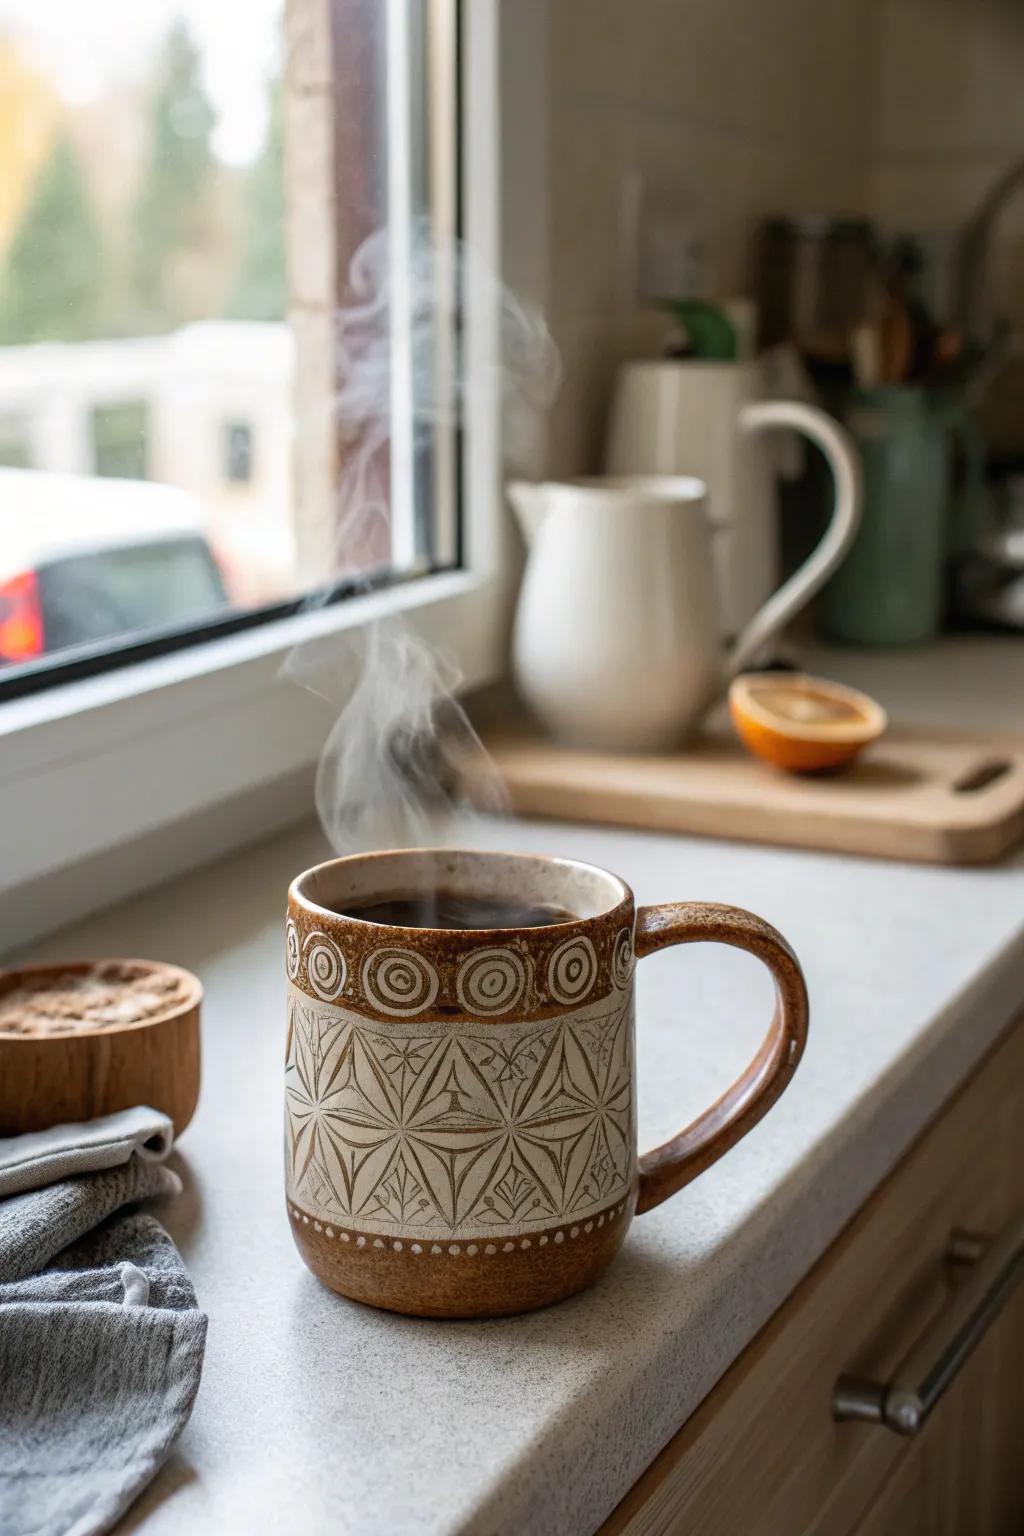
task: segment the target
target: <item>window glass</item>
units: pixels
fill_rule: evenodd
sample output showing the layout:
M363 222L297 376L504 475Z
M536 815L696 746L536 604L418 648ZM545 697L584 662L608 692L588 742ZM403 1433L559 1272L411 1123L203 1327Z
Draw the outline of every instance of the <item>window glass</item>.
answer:
M238 484L248 484L252 478L252 431L250 426L243 422L228 422L225 428L225 478L230 482Z
M145 401L95 407L92 413L93 472L98 476L143 480L147 478L148 407Z
M249 0L243 9L211 0L0 0L0 382L0 695L53 680L84 646L95 666L118 664L144 639L186 629L203 639L222 622L276 615L355 568L421 571L436 563L438 519L450 526L456 485L450 449L419 441L408 418L413 393L396 370L383 446L388 460L383 536L339 550L347 526L328 489L322 515L338 525L314 530L293 499L297 360L286 272L284 0ZM361 132L337 131L333 183L337 223L365 235L390 222L408 231L435 194L416 145L441 88L454 122L455 82L429 75L430 27L454 26L455 10L426 0L334 0L338 85ZM387 321L391 333L410 321L407 282L389 281L397 297ZM407 239L390 258L410 266L414 255ZM452 185L453 139L444 146ZM305 175L299 153L291 174Z

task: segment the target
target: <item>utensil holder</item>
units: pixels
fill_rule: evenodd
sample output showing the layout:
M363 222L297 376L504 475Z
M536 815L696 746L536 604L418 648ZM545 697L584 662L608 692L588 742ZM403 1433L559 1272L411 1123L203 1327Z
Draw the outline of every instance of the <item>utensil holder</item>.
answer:
M864 503L861 524L850 552L823 592L822 626L829 639L851 644L894 645L920 643L936 636L941 623L950 475L949 409L935 404L922 386L890 385L854 394L845 420L861 451L864 480Z

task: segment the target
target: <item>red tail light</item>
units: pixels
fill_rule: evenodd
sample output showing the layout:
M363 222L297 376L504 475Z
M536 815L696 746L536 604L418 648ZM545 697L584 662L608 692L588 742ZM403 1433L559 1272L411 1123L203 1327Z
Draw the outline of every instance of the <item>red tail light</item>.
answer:
M38 582L35 572L30 571L18 575L5 582L0 582L0 661L17 662L34 658L44 653L44 629Z

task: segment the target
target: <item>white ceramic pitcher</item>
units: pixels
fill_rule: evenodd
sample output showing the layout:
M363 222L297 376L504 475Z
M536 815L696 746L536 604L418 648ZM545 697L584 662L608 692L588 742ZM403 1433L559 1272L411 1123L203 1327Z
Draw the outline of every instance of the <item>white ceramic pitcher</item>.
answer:
M533 484L514 482L507 487L530 549L518 605L513 646L515 676L522 695L553 735L567 743L605 750L649 751L677 744L758 650L807 602L841 561L856 531L860 508L859 464L841 428L829 422L836 494L833 514L823 538L807 560L755 614L726 654L722 647L706 486L692 477L612 476ZM768 402L754 408L768 420L791 423L791 410Z

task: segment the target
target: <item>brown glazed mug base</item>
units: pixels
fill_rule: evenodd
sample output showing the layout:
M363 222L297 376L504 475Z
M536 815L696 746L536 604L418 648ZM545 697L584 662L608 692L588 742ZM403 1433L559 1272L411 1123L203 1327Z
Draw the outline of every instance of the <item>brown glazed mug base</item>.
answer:
M601 1275L621 1247L635 1209L635 1194L580 1222L567 1223L519 1237L504 1235L466 1240L392 1239L326 1223L289 1199L288 1210L294 1241L307 1267L330 1289L352 1300L409 1315L455 1319L498 1317L533 1310L558 1302L588 1287Z

